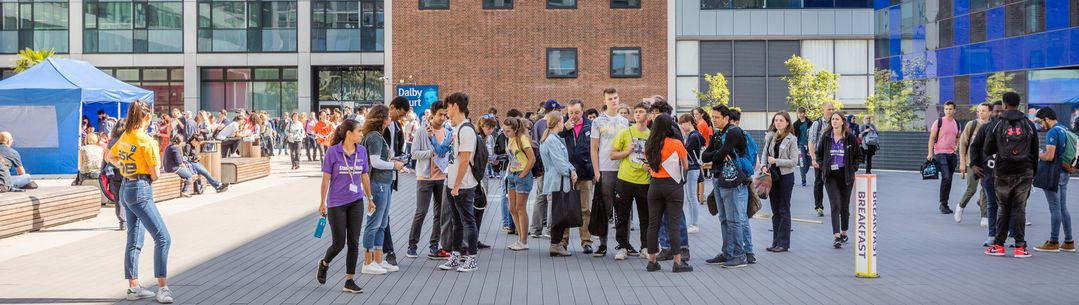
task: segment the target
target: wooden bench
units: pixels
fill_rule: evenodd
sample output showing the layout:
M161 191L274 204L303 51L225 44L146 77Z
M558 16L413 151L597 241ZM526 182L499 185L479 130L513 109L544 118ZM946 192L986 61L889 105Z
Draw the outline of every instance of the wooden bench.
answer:
M252 180L269 176L270 172L270 158L227 158L221 160L221 175L220 180L224 183L238 183Z
M154 202L157 203L173 199L180 198L181 196L182 179L176 173L167 173L161 172L159 178L159 179L152 184L152 186L154 197Z
M23 192L8 192L0 194L0 238L36 231L46 228L96 217L101 207L99 199L100 191L97 187L85 186L67 186L63 187L44 187Z

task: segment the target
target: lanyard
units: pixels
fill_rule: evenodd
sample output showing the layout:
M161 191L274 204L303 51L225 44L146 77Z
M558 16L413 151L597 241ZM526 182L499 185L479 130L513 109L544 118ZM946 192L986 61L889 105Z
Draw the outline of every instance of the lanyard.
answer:
M342 156L346 166L347 172L350 177L350 183L355 183L354 174L354 169L358 163L358 149L355 150L353 160L350 164L344 150L342 145Z

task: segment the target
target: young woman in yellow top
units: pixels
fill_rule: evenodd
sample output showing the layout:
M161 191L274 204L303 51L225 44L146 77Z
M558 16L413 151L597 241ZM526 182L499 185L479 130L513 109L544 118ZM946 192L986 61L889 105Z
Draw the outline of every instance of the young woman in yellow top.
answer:
M509 152L511 156L507 176L507 189L512 191L508 192L511 217L518 231L518 240L507 246L508 249L516 251L527 250L528 215L527 208L528 195L531 191L534 179L531 171L537 157L534 152L531 140L528 135L525 120L518 118L507 118L503 123L503 130L508 139Z
M173 302L172 294L167 285L167 260L171 239L166 226L153 200L152 182L158 179L160 162L159 145L145 132L151 121L151 107L146 101L135 101L130 105L123 134L107 154L107 160L118 167L123 178L120 190L120 202L124 207L128 224L124 272L129 284L127 291L127 300L134 300L156 296L158 302L168 304ZM143 244L144 230L148 230L155 243L154 254L155 276L158 280L159 288L156 294L142 287L138 280L138 258Z

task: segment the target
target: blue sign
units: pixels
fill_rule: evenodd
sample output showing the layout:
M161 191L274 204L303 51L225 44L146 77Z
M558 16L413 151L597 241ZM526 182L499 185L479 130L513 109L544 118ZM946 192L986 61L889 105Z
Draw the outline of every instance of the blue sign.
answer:
M415 113L417 117L422 119L425 110L429 109L435 102L439 100L438 87L437 85L397 85L395 95L406 98L409 102L412 109Z

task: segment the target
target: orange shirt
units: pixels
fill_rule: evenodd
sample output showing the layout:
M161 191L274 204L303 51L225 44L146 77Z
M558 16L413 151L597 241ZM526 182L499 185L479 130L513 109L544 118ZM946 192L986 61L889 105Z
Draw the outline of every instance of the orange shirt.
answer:
M330 137L333 132L334 127L331 124L320 121L315 126L313 130L316 136L317 143L325 146L329 146L332 139Z
M699 120L697 123L697 128L705 140L704 147L708 147L707 146L714 132L712 128L703 120Z
M663 146L661 150L661 161L666 160L673 154L677 154L679 159L686 158L687 152L682 142L672 138L666 138L663 143ZM661 166L659 172L649 170L652 178L671 178L671 176L666 169Z

